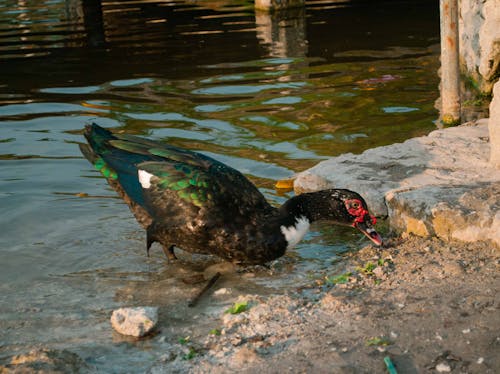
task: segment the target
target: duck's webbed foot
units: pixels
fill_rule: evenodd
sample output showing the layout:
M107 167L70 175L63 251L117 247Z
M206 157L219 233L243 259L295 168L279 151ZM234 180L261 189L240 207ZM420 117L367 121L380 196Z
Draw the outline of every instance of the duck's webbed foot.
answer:
M177 258L174 252L174 245L169 246L169 247L162 245L162 248L165 254L169 260L177 260Z

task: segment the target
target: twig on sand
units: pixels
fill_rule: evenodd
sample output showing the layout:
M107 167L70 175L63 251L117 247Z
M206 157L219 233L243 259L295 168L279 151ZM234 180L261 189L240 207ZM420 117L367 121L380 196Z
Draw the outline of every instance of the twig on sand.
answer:
M221 275L221 274L222 273L218 272L212 276L203 289L201 289L199 293L188 303L188 307L194 307L202 296L212 287Z

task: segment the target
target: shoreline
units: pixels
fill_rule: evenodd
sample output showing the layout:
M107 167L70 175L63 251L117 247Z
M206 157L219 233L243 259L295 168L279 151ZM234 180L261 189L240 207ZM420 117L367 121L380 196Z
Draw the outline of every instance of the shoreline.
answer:
M332 275L311 280L309 286L296 288L292 285L286 294L269 296L245 295L234 301L247 302L249 309L237 314L225 313L225 308L212 309L217 333L194 334L183 344L177 340L167 326L162 326L161 319L157 334L145 338L166 341L168 347L159 360L153 361L147 373L182 372L201 373L260 372L265 373L298 372L339 373L387 373L383 358L389 356L399 373L443 372L496 373L500 368L500 358L497 353L500 346L500 276L500 251L488 242L468 243L409 237L405 239L392 239L380 250L369 245L356 252L345 254ZM80 372L95 372L95 368L66 351L49 351L60 358L47 365L47 353L39 351L31 361L22 356L2 360L1 373L8 373L23 369L32 369L37 361L44 360L49 369L37 372L48 373L70 364ZM211 292L222 292L216 285Z

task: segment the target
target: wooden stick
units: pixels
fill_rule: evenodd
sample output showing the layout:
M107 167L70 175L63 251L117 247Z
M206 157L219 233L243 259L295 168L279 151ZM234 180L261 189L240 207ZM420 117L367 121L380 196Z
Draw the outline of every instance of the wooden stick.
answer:
M212 287L221 275L221 273L217 272L207 283L203 289L188 303L188 307L194 307L202 296Z

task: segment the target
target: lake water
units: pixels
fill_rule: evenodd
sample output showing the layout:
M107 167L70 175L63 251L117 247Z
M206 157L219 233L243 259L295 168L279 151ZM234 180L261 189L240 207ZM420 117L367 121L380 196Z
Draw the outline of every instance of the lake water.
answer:
M374 146L387 145L432 131L437 117L439 25L436 1L366 2L310 1L305 8L271 16L255 12L250 1L118 1L83 7L79 1L26 1L0 0L0 267L0 356L39 346L70 349L103 371L142 372L183 334L202 337L214 326L213 311L232 302L241 293L285 293L312 278L330 273L339 254L368 244L355 230L318 225L296 249L280 260L273 271L258 270L250 273L227 272L217 286L232 290L226 298L205 297L197 308L188 309L185 302L202 286L185 284L181 281L217 261L183 254L181 263L169 264L158 246L147 259L144 233L128 209L78 151L83 125L93 122L118 131L145 136L206 153L244 172L275 205L291 195L277 193L273 184L326 158L348 152L359 153ZM162 327L159 337L133 343L112 333L108 320L112 308L129 305L159 305Z

